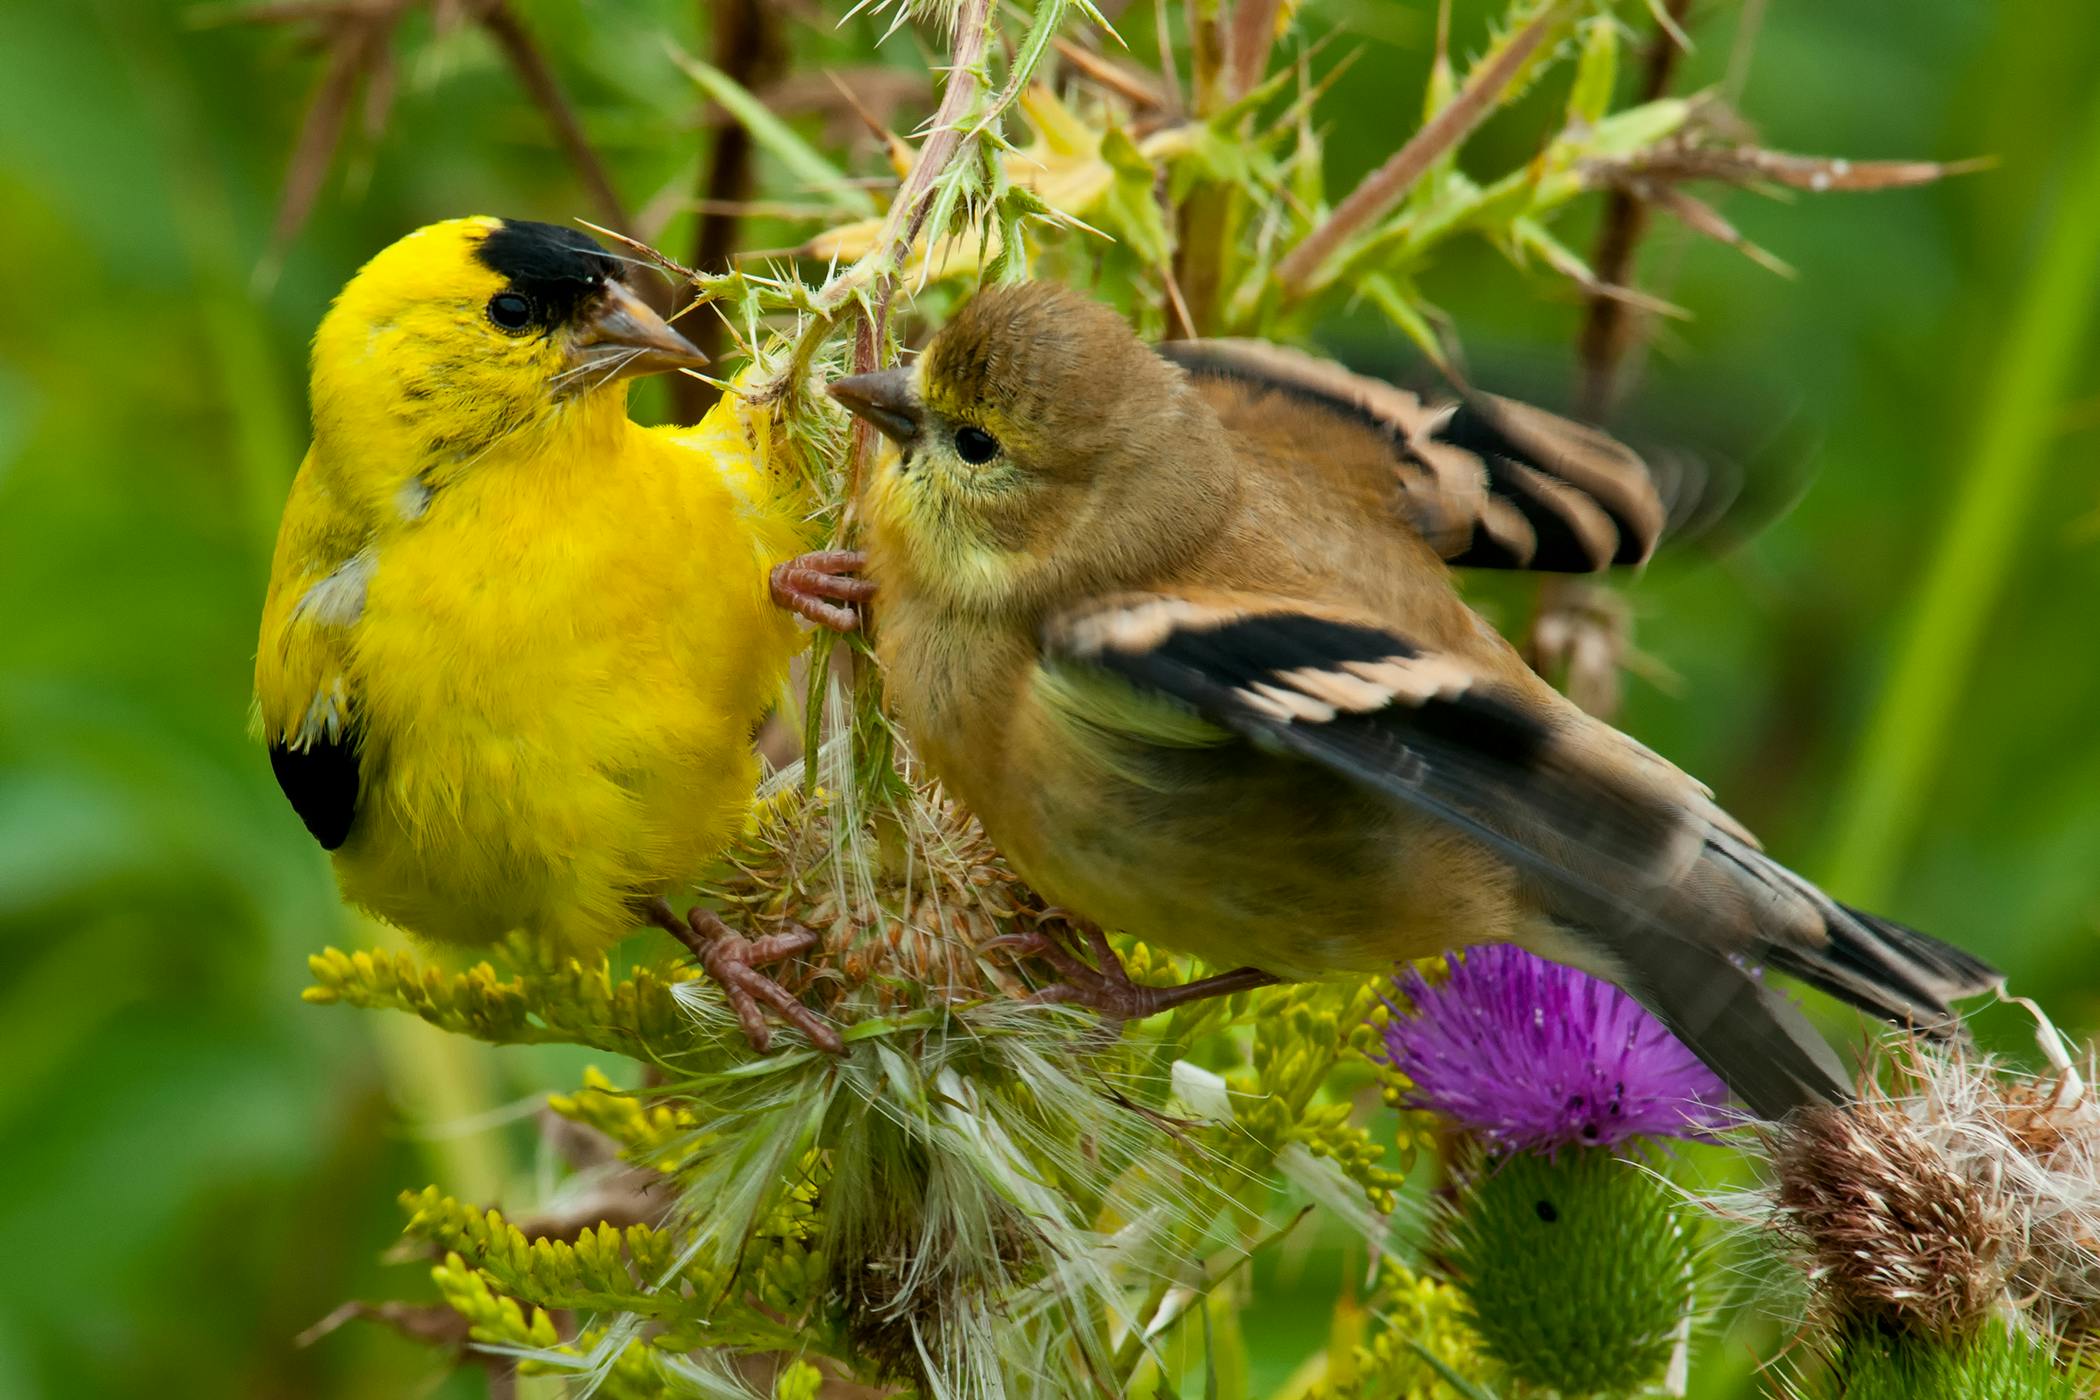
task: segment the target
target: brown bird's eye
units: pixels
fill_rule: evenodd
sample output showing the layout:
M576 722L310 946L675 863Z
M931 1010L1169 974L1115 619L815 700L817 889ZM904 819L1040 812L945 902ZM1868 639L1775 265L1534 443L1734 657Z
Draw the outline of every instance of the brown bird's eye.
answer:
M516 332L524 329L531 324L533 317L532 303L526 296L513 292L502 292L491 298L486 309L491 322L499 328L509 332Z
M974 426L964 426L956 430L954 441L957 453L967 462L973 464L983 464L993 459L1000 451L999 443L990 433Z

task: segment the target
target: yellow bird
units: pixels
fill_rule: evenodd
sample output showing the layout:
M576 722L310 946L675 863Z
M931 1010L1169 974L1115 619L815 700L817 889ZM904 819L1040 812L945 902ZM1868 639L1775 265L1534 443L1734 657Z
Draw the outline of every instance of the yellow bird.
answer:
M1665 520L1663 505L1634 454L1593 430L1490 395L1436 404L1277 348L1220 341L1148 349L1111 310L1050 284L983 291L937 334L913 367L836 381L832 394L895 441L865 485L877 642L892 704L919 752L1034 886L1090 924L1096 966L1055 940L1032 942L1068 979L1050 994L1126 1016L1269 980L1388 969L1395 960L1501 940L1601 974L1635 993L1755 1111L1768 1116L1845 1093L1830 1048L1751 968L1766 963L1894 1020L1940 1027L1952 998L1995 985L1996 973L1964 952L1839 903L1768 857L1700 784L1548 687L1453 588L1447 563L1580 571L1645 560ZM1102 924L1197 953L1230 972L1184 988L1133 987L1098 934Z
M660 897L690 882L740 824L756 784L752 731L777 696L800 638L788 608L831 623L865 588L828 555L804 556L804 504L791 484L742 465L751 452L710 453L707 429L643 429L627 416L631 379L705 361L628 286L629 265L574 229L483 217L433 224L384 249L341 292L315 335L312 362L313 441L285 506L262 622L255 683L261 726L281 789L333 861L345 897L394 924L443 943L484 944L523 927L577 950L603 944L645 919L683 938L726 990L754 1044L766 1042L761 999L829 1046L836 1033L756 968L806 949L802 936L744 941L703 909L681 921Z

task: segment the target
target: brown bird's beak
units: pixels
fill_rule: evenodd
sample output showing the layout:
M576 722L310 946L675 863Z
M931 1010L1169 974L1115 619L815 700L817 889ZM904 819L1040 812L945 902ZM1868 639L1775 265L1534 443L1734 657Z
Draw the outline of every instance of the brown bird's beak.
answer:
M563 389L575 393L617 380L706 365L707 357L624 284L608 281L605 290L571 336L570 370L562 379Z
M911 371L900 367L888 370L845 377L831 382L827 389L834 399L899 444L910 443L920 432L922 408L911 387Z

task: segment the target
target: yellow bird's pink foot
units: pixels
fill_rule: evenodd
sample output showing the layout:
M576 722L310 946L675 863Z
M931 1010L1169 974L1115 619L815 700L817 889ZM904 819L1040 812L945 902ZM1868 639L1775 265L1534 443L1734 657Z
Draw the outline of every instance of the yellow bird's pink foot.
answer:
M770 592L775 604L826 628L843 633L857 629L860 620L856 605L871 599L877 590L873 581L856 577L867 560L862 551L831 550L806 553L776 566L770 574Z
M1185 1004L1277 983L1281 979L1254 967L1243 967L1188 983L1163 987L1134 983L1098 925L1072 921L1049 910L1033 932L1000 936L980 946L982 950L1007 949L1022 957L1039 957L1056 969L1062 980L1034 992L1030 1001L1083 1006L1115 1021L1139 1020ZM1039 925L1060 918L1068 928L1082 929L1095 961L1089 964L1065 939L1046 931Z
M771 1006L783 1019L804 1033L813 1045L831 1054L843 1054L845 1045L837 1029L760 969L818 949L822 940L814 931L797 926L794 932L750 939L732 929L710 910L695 906L681 919L664 900L655 899L646 906L649 921L673 935L690 950L703 970L721 987L749 1043L759 1054L769 1050L771 1031L760 1003Z

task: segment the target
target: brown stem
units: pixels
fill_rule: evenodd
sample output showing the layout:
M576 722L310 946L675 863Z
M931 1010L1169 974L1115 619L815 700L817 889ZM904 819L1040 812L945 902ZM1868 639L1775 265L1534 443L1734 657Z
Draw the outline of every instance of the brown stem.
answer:
M986 51L991 0L961 0L955 19L951 64L930 133L890 208L874 251L828 282L814 297L784 368L767 394L799 393L808 368L817 351L837 327L838 318L857 297L867 309L857 332L854 366L858 373L877 368L891 303L914 244L932 210L934 185L962 149L963 125L981 85L979 71ZM863 426L855 423L847 511L850 518L867 441ZM848 521L843 519L836 540L846 538Z
M1217 332L1217 313L1225 298L1227 251L1235 241L1240 205L1239 191L1230 183L1203 181L1179 205L1173 262L1167 276L1176 293L1170 303L1175 333L1193 337ZM1251 54L1256 78L1268 55L1267 37L1273 34L1276 0L1241 0L1229 15L1223 13L1223 0L1202 0L1187 7L1191 52L1192 89L1196 115L1205 116L1229 104L1253 84L1238 82L1243 45ZM1242 25L1252 23L1261 31L1261 42L1242 36Z
M1650 323L1645 311L1615 290L1630 286L1635 253L1651 221L1651 205L1623 185L1609 194L1592 262L1593 284L1602 290L1591 291L1577 344L1581 376L1576 412L1594 421L1603 421L1616 403L1623 363ZM1584 618L1583 594L1596 586L1548 575L1541 583L1525 652L1534 669L1544 669L1541 642L1546 619L1558 613L1567 629L1590 628L1593 624ZM1648 44L1638 102L1655 102L1667 92L1684 51L1671 31L1681 29L1692 0L1665 0L1666 23L1659 23ZM1605 641L1612 654L1604 666L1590 670L1588 694L1576 699L1588 712L1609 721L1616 713L1621 696L1617 680L1627 638L1622 632ZM1585 688L1583 675L1571 659L1562 686L1573 696Z
M962 123L976 97L987 43L991 0L963 0L956 13L952 57L941 101L934 117L932 130L902 188L885 232L895 232L876 297L878 333L913 246L932 209L931 190L959 152L963 136Z
M1219 12L1223 0L1190 0L1185 9L1190 42L1191 94L1194 113L1199 117L1208 115L1226 104L1225 70L1227 35Z
M386 27L349 23L331 41L323 74L309 101L288 165L265 264L266 275L274 275L276 265L311 213L339 143L359 78L370 64L375 46L383 47L389 38Z
M1149 76L1117 63L1067 38L1059 37L1052 41L1056 51L1065 64L1082 77L1125 100L1140 111L1153 112L1172 109L1175 104L1161 83Z
M881 269L870 298L875 328L885 326L889 306L913 246L932 210L931 189L961 149L962 125L980 86L978 71L986 50L991 0L962 0L956 16L952 57L941 101L931 123L931 132L891 206L876 244L882 256L870 255L845 272L831 279L814 299L815 316L808 318L792 356L790 382L830 332L837 313L864 288L872 271ZM875 366L856 361L856 370Z
M1302 296L1332 254L1350 237L1388 212L1435 161L1467 137L1494 109L1501 94L1519 74L1548 34L1559 24L1569 6L1560 2L1543 11L1486 64L1474 70L1454 98L1378 169L1365 178L1324 223L1307 235L1278 265L1277 276L1288 296Z
M1225 274L1228 251L1232 247L1237 225L1238 190L1230 185L1206 182L1191 190L1180 206L1174 256L1168 275L1175 289L1171 308L1177 336L1192 338L1219 333L1219 313L1226 298Z
M927 138L885 221L884 242L887 248L866 314L856 326L852 362L856 373L878 368L887 342L887 326L893 299L912 248L931 212L934 186L962 149L963 123L976 100L988 37L991 0L962 0L957 12L946 83ZM861 479L874 447L865 423L856 418L849 441L849 479L834 542L845 543L855 529ZM856 717L877 716L880 711L881 673L877 666L860 664L847 652ZM856 278L837 277L819 300L838 306L852 293ZM886 771L895 757L887 752L887 729L878 723L866 738L875 745Z
M628 228L628 214L604 166L586 138L580 122L539 47L506 0L489 0L476 16L504 54L521 86L546 118L559 145L587 191L601 221L615 228Z
M1277 30L1277 16L1283 0L1239 0L1231 16L1227 42L1229 97L1235 101L1253 89L1265 73Z
M713 142L701 174L691 266L702 273L717 274L729 271L740 231L739 203L749 196L752 180L752 144L749 132L741 123L730 121L714 125ZM774 7L763 0L711 0L714 65L746 91L756 91L781 75L787 54ZM677 421L694 422L714 395L707 385L688 376L678 376L672 387ZM681 329L707 356L719 358L726 330L718 316L694 316Z
M866 421L855 416L850 429L849 480L846 494L847 510L842 518L839 536L845 538L850 517L859 498L859 488L865 464L876 447L872 431ZM878 310L875 318L863 319L856 328L852 363L855 374L872 372L879 367L884 319L887 314L887 299Z
M1610 413L1617 395L1621 367L1649 321L1637 308L1620 297L1592 292L1577 342L1581 376L1577 412L1599 422ZM1649 204L1621 187L1608 195L1592 263L1595 280L1605 287L1623 287L1630 283L1635 254L1652 218ZM1654 102L1667 92L1683 52L1666 27L1659 26L1648 44L1639 102ZM1673 24L1680 25L1691 7L1691 0L1666 0L1666 12Z

